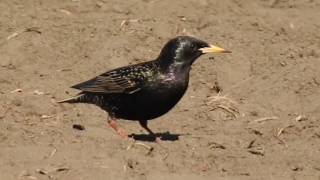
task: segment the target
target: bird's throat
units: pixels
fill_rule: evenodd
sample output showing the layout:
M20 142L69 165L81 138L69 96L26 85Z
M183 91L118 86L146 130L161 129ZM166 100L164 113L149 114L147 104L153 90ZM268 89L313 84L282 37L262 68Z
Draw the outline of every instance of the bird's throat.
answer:
M179 80L184 80L189 77L189 73L192 67L182 63L174 63L167 67L166 71L164 73L166 77L166 81Z

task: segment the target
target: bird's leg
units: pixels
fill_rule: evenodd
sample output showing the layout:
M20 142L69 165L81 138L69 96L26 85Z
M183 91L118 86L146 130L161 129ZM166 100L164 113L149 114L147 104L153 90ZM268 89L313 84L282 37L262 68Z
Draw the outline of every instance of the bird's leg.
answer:
M160 142L161 144L161 140L159 136L158 138L155 133L147 126L147 120L140 120L139 122L142 127L147 131L148 131L149 134L155 137L155 142L159 144Z
M124 139L128 139L128 136L124 129L123 129L117 125L117 122L113 119L108 119L108 121L107 121L109 126L115 130L117 134L123 138Z
M150 153L152 150L153 152L153 147L146 145L142 143L134 142L136 141L132 138L129 138L127 134L124 130L124 129L121 128L117 125L116 120L112 119L108 119L108 125L115 130L118 135L119 135L124 139L128 139L132 141L133 143L128 146L127 149L128 151L132 146L137 145L139 145L148 149Z

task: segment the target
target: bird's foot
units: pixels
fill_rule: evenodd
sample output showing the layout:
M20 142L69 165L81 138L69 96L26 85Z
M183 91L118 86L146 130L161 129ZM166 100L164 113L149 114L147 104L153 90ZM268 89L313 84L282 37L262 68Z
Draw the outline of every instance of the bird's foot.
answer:
M116 128L116 133L122 138L126 140L130 138L128 136L124 129L120 128L118 128L117 130Z
M155 137L155 143L160 144L162 143L162 141L160 137Z

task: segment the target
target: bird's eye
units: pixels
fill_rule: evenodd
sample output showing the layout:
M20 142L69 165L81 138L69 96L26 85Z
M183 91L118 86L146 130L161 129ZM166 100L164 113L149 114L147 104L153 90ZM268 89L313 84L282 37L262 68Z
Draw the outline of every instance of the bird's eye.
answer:
M197 47L193 44L190 46L193 51L196 51L197 49Z

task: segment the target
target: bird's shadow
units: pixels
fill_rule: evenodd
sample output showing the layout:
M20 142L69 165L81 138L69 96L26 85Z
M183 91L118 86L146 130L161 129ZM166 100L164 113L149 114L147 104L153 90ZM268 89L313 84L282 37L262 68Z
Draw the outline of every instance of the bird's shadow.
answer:
M165 132L163 133L156 133L156 135L158 138L159 136L162 141L175 141L179 140L179 136L181 136L181 134L172 134L169 132ZM141 141L145 141L154 142L155 140L155 136L153 136L149 134L130 134L129 137L131 137L136 140Z

